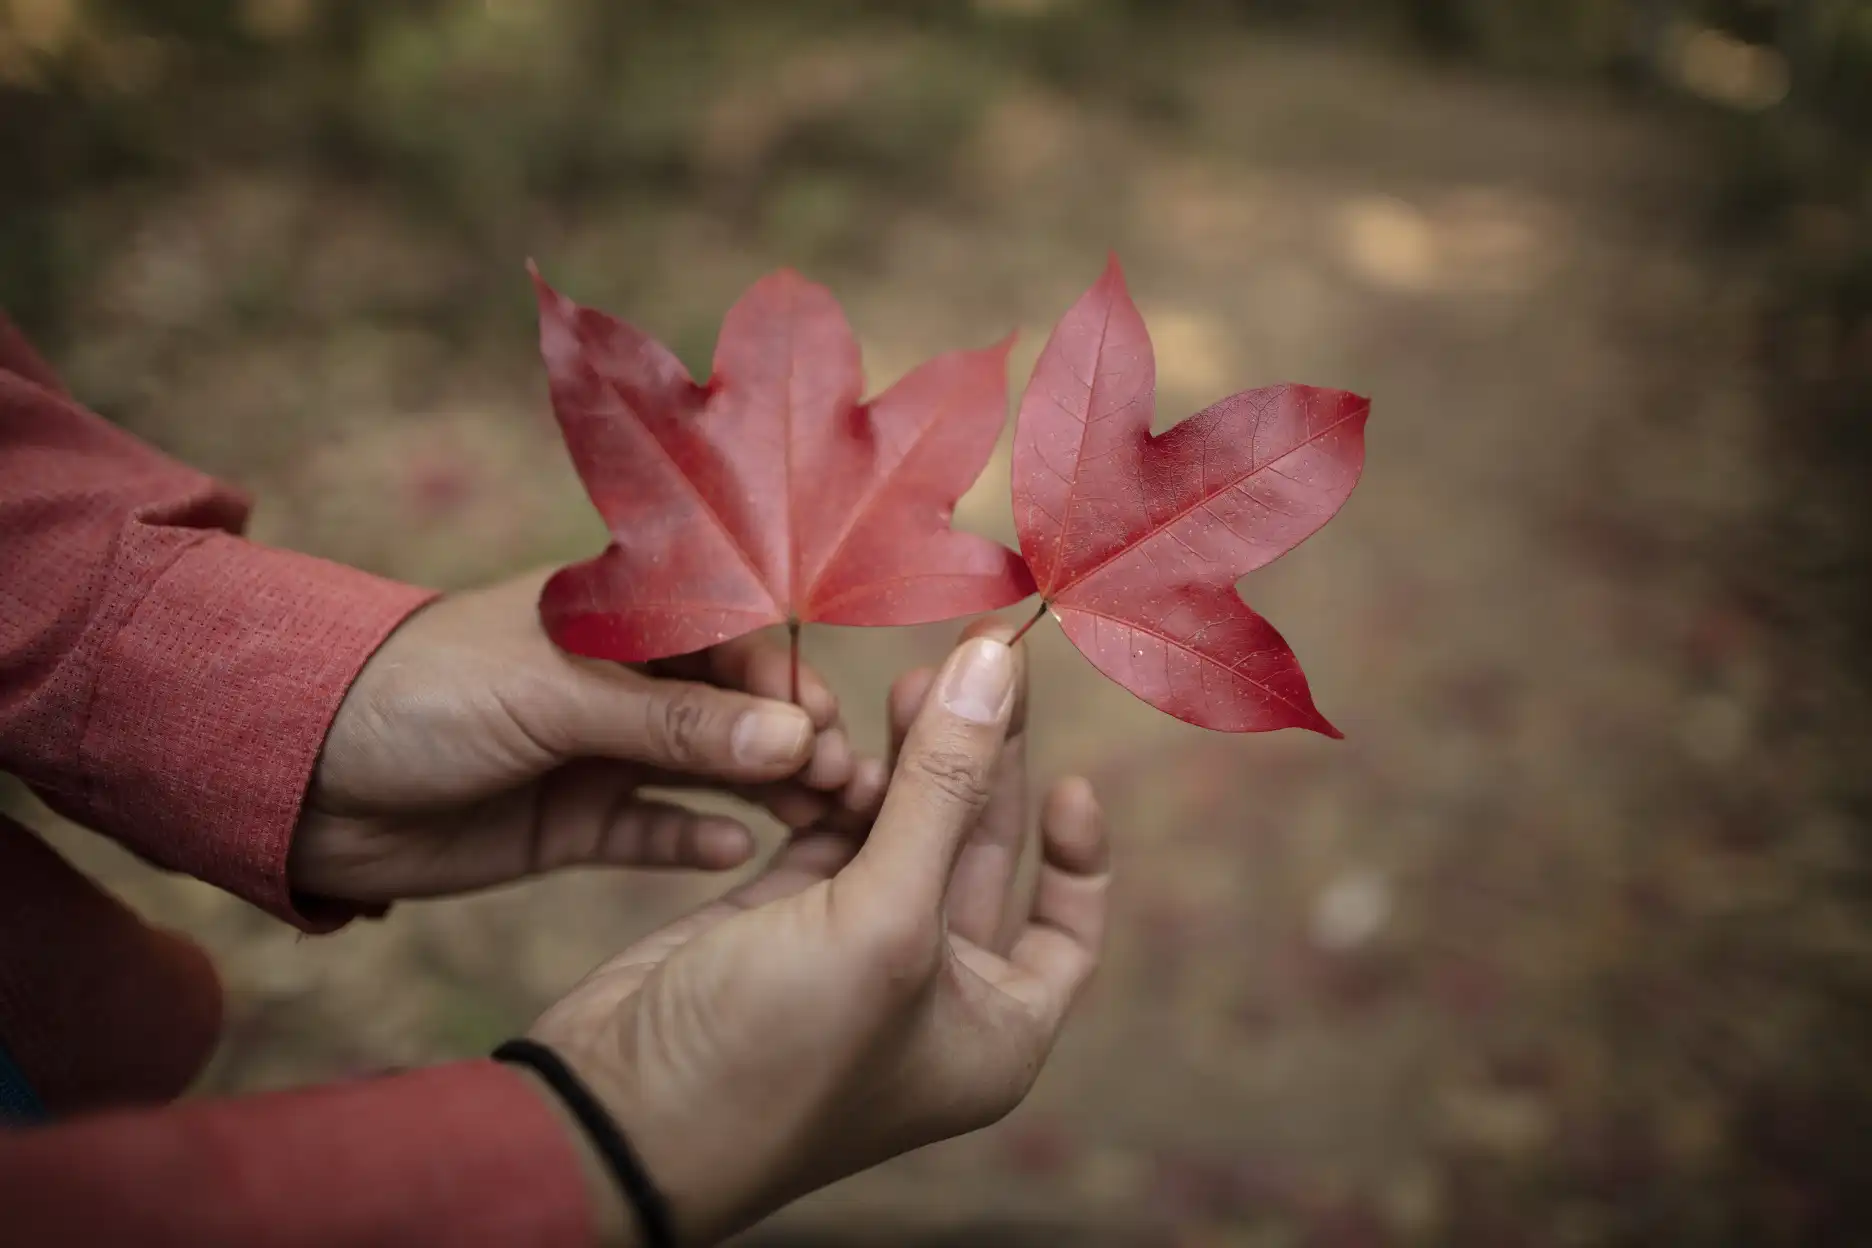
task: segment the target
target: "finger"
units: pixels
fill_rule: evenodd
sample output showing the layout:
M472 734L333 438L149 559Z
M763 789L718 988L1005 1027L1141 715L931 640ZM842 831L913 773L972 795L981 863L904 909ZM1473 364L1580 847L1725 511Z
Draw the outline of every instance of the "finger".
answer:
M791 655L788 647L763 634L750 634L690 655L664 660L651 667L657 673L711 684L779 701L791 701ZM799 668L799 693L797 704L806 710L818 730L834 727L838 718L838 700L826 682L810 665L802 662Z
M960 848L986 801L1014 702L1015 661L1009 647L996 640L979 637L953 652L907 735L877 821L851 869L837 877L869 905L910 913L938 913Z
M797 704L807 711L817 731L813 755L800 779L809 787L834 792L850 781L854 753L843 727L838 722L838 700L815 670L801 664ZM791 701L791 659L787 649L764 638L752 637L715 649L711 676L716 682L773 700Z
M634 772L641 787L731 795L765 811L788 829L801 830L835 818L844 820L847 808L866 812L866 822L875 815L884 782L877 780L859 788L860 795L869 787L872 791L870 796L855 800L851 797L852 784L857 782L857 768L855 764L853 782L837 792L826 792L807 787L795 778L766 784L721 786L698 784L696 777L655 769ZM882 774L882 763L865 759L865 768Z
M839 795L837 804L821 821L822 826L831 831L851 836L861 836L868 833L881 808L889 784L889 772L883 761L873 758L863 758L855 765L853 779Z
M508 844L528 859L514 874L536 874L576 865L608 865L652 868L683 867L718 870L739 866L752 856L756 844L746 825L727 815L706 815L674 803L641 798L637 794L638 776L612 763L586 761L563 768L543 780L536 795L525 807L528 824L523 835L507 835Z
M785 826L797 831L818 826L851 834L867 829L880 809L889 777L883 762L874 758L860 758L850 764L850 778L837 791L823 791L803 785L798 779L736 789L736 794L766 810Z
M1098 963L1104 941L1110 876L1108 840L1103 816L1089 783L1072 777L1057 784L1047 798L1042 818L1043 861L1038 879L1030 921L1013 946L1010 961L1025 977L1010 988L1033 1001L1050 1027L1057 1028Z
M935 668L918 668L905 673L892 685L887 702L890 734L887 760L890 767L894 769L910 729L937 677Z
M1014 688L1015 694L1007 731L1009 738L1025 733L1028 711L1026 653L1025 649L1012 649L1015 667ZM1017 631L1017 627L997 617L990 616L976 620L966 627L961 635L964 642L978 638L989 638L1008 644Z
M509 709L524 733L562 760L594 756L632 761L679 774L746 782L765 782L794 774L809 762L814 746L814 730L808 715L798 706L693 682L654 678L613 665L579 661L571 665L571 677Z
M793 837L776 852L772 860L757 877L725 894L723 901L739 909L750 909L796 893L809 886L832 878L853 859L860 846L851 838L820 830L812 830Z
M764 809L787 828L797 830L813 826L828 816L836 805L836 796L805 787L795 781L784 781L762 786L754 786L738 790L738 795Z
M801 829L819 822L836 811L843 800L843 791L830 793L807 787L798 776L763 784L717 784L701 782L696 776L657 768L636 768L629 772L638 787L733 796L761 809L788 828Z
M1028 779L1024 738L1010 738L994 770L989 802L960 850L950 879L945 909L950 930L970 941L999 953L1005 953L1012 935L1011 894L1026 843L1028 826Z
M731 869L748 861L756 845L746 826L729 817L700 814L674 804L636 800L612 764L586 764L560 770L540 782L448 815L404 820L385 830L369 819L342 822L347 851L320 865L319 876L300 871L299 885L310 891L367 902L463 893L574 866L599 865L645 868Z
M890 737L888 760L893 767L910 726L936 677L935 669L925 667L910 670L899 677L890 690L887 702ZM1028 709L1025 651L1016 649L1016 698L1008 730L1010 738L1024 732ZM995 637L1006 642L1016 630L999 618L989 617L972 623L962 634L963 642L981 636Z
M730 641L695 654L662 661L651 666L656 673L681 677L782 702L791 702L791 659L788 649L767 637L757 634ZM838 720L838 701L826 683L809 665L800 666L798 705L810 715L817 733L812 756L801 777L809 787L830 791L841 789L850 779L852 756L849 740Z
M751 832L738 821L726 816L701 814L670 802L636 799L617 812L607 824L600 839L586 853L543 864L544 871L572 865L614 865L653 869L683 868L709 870L726 870L745 864L753 855L756 846Z
M997 953L1005 953L1013 934L1013 884L1029 838L1028 777L1024 733L1027 710L1025 648L1015 649L1014 702L1010 717L1007 742L995 766L989 803L964 843L951 876L945 910L951 932ZM1013 635L1014 627L993 617L974 622L963 634L964 638L989 637L1005 643Z
M1024 737L1027 697L1024 651L1015 650L1015 697L1007 743L995 768L992 791L988 805L961 849L950 883L946 912L951 931L986 949L1005 954L1011 934L1012 892L1028 838L1028 780ZM905 674L892 688L889 703L893 753L899 747L934 679L934 673L921 668ZM983 635L1006 641L1015 630L1005 622L990 618L975 622L963 634L964 640Z
M828 792L835 792L843 788L851 779L855 760L849 741L843 729L835 726L821 731L817 735L812 757L798 778L799 782L810 788Z

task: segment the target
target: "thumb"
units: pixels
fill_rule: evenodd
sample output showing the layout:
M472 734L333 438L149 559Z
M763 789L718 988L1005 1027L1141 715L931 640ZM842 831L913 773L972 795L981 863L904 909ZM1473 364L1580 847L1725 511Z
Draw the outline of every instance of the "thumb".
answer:
M568 672L537 705L510 708L522 729L564 760L595 756L627 761L681 774L750 783L777 780L796 773L813 755L815 727L808 713L796 705L689 681L657 679L626 668L568 657Z
M1012 651L1002 640L980 636L965 643L950 656L905 739L882 810L861 852L845 874L884 905L933 913L939 911L958 855L989 797L995 764L1004 744L1014 702L1015 666Z

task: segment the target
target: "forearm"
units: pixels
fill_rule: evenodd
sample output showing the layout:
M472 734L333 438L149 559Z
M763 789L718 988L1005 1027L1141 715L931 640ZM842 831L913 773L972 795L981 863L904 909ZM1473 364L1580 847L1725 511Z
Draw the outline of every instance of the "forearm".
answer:
M632 1244L621 1209L550 1094L523 1073L490 1062L468 1062L353 1084L88 1119L36 1130L0 1134L0 1200L11 1243L25 1248L82 1243L174 1244L200 1248L336 1248L393 1243L581 1248Z
M0 317L0 769L19 775L60 812L121 841L146 858L212 882L302 926L330 926L338 916L299 912L286 884L285 863L293 827L327 729L351 681L390 630L431 595L320 560L252 545L234 536L247 519L245 496L163 456L73 402Z

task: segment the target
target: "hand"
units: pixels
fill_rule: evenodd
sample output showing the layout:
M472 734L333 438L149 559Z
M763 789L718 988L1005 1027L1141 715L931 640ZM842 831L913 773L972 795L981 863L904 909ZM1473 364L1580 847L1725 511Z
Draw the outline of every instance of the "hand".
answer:
M997 1121L1025 1096L1099 956L1106 910L1107 851L1100 813L1085 781L1070 779L1053 788L1040 819L1043 858L1031 899L1014 895L1015 867L1025 832L1024 767L1018 742L1002 745L1023 698L1019 658L1001 642L977 637L955 652L937 679L915 673L893 691L893 718L902 743L882 810L862 847L838 832L808 831L786 844L758 879L643 940L606 964L538 1020L531 1035L559 1052L608 1106L672 1205L683 1243L712 1243L809 1191L913 1148Z
M576 658L554 648L537 621L540 574L442 599L409 618L364 666L330 728L288 860L293 889L317 897L369 903L477 889L574 864L726 869L743 863L753 852L753 838L740 821L638 796L642 787L717 787L748 797L794 827L811 824L842 804L852 816L868 816L882 792L886 769L877 760L855 760L838 719L837 701L817 674L801 669L799 707L788 703L789 657L782 648L751 637L644 670Z

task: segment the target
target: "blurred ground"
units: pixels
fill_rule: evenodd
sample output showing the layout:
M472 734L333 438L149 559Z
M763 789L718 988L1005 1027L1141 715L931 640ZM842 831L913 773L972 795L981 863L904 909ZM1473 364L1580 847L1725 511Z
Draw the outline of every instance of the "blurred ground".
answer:
M857 327L874 391L927 355L1021 330L1016 386L1054 319L1118 249L1155 337L1166 421L1247 384L1299 379L1374 396L1366 479L1334 525L1243 588L1294 644L1343 743L1292 734L1228 739L1177 725L1100 680L1049 625L1033 634L1039 766L1090 772L1114 810L1120 879L1110 965L1028 1106L998 1129L912 1157L802 1204L752 1243L1263 1246L1858 1243L1866 1143L1864 824L1850 779L1866 738L1823 589L1783 572L1788 546L1811 532L1776 457L1795 436L1773 361L1827 349L1767 340L1779 275L1707 226L1718 177L1701 122L1573 83L1516 81L1355 45L1222 27L1198 32L1104 96L908 25L819 38L800 31L690 48L666 87L690 101L681 194L604 181L591 194L544 194L490 166L462 185L509 196L491 228L439 226L382 177L339 177L314 161L219 163L80 202L72 219L90 246L55 340L71 388L156 443L259 494L256 537L445 587L588 553L601 537L548 419L521 262L531 253L561 289L651 328L701 369L720 313L744 284L779 262L831 283ZM417 905L318 942L67 830L58 843L148 913L199 934L216 952L233 992L233 1024L208 1090L245 1090L474 1053L514 1030L601 956L717 886L672 878L565 877L457 904ZM493 6L382 50L381 108L418 143L437 126L521 126L508 110L552 108L550 23L524 6ZM806 643L873 740L890 674L940 654L952 630L817 630ZM1011 539L1004 456L962 507L963 525ZM637 118L613 111L590 124L627 138ZM514 43L537 82L493 56Z

